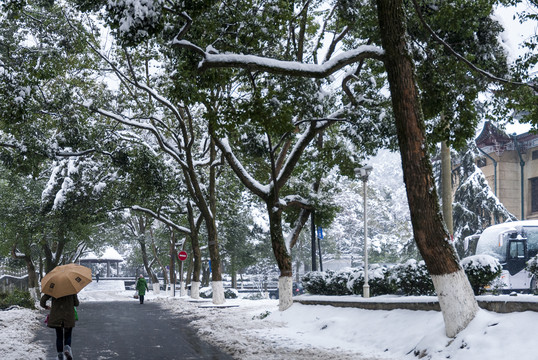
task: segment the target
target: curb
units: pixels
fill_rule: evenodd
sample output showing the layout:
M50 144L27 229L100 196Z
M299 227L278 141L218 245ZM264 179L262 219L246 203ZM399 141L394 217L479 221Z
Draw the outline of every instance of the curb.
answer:
M372 310L393 310L398 309L428 311L440 311L440 307L438 301L434 300L428 301L407 302L389 301L373 301L369 299L363 301L359 300L353 301L341 301L328 299L324 300L318 299L314 300L304 299L294 299L294 302L306 305L328 305L336 307L348 307ZM493 300L477 300L479 307L486 310L499 313L506 313L530 311L538 312L538 302Z

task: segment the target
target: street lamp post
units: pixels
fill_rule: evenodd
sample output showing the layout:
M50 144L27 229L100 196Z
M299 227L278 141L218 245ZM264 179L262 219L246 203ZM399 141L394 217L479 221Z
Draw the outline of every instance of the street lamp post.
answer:
M363 182L363 195L364 217L364 275L363 298L370 298L370 290L368 272L368 243L367 239L368 235L367 222L367 183L369 175L373 168L371 165L368 165L363 167L354 169L356 174Z

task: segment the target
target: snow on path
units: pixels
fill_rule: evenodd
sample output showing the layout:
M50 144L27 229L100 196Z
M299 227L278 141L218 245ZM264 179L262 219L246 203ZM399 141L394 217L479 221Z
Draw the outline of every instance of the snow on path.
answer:
M412 360L420 358L431 360L505 360L509 359L528 360L538 360L532 335L538 333L538 312L529 311L517 313L500 314L481 310L473 321L454 340L445 337L442 313L434 311L390 310L369 310L353 308L337 308L332 306L295 304L289 309L283 312L278 311L278 300L254 300L242 299L226 300L225 306L213 306L209 299L194 301L187 297L179 297L178 291L175 298L163 292L157 295L152 291L146 294L146 301L160 302L164 308L188 318L201 337L241 360L267 359L272 360ZM36 360L45 359L46 349L33 342L33 335L44 319L45 311L22 309L0 311L0 359L12 360L29 359ZM102 281L88 285L78 296L82 303L90 301L133 301L133 290L123 290L123 281ZM493 299L508 301L513 300L538 301L538 296L488 296Z
M346 351L338 346L338 342L330 333L327 340L317 339L313 342L308 333L295 333L293 328L286 327L287 322L279 319L278 300L244 300L240 299L226 300L226 306L212 307L206 307L197 302L184 299L180 301L172 299L161 299L162 303L171 310L191 319L191 324L205 340L217 346L238 359L245 360L257 360L261 358L271 360L285 359L304 360L328 360L332 359L351 360L386 360L394 358L369 355L362 356L358 351ZM315 311L315 306L306 306L297 304L293 307L303 307L306 312ZM320 347L314 345L318 341ZM334 345L328 344L334 341Z

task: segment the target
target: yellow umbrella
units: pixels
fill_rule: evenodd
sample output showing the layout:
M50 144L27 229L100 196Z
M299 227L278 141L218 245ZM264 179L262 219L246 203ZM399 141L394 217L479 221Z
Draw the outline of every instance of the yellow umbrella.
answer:
M72 263L70 264L58 266L43 277L41 284L41 291L55 298L59 298L64 296L77 294L79 292L92 281L91 272L91 268Z

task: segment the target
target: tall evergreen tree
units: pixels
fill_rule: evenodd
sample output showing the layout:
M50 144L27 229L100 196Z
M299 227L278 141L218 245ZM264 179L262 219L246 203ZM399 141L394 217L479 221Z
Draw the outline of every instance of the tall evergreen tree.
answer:
M483 173L477 166L475 160L478 156L478 150L473 140L468 145L461 157L460 164L457 169L458 185L454 195L453 212L454 210L454 240L457 251L461 257L473 255L476 246L476 242L469 244L471 247L465 252L465 238L478 232L493 224L511 220L516 220L516 217L508 211L495 195L488 183Z

